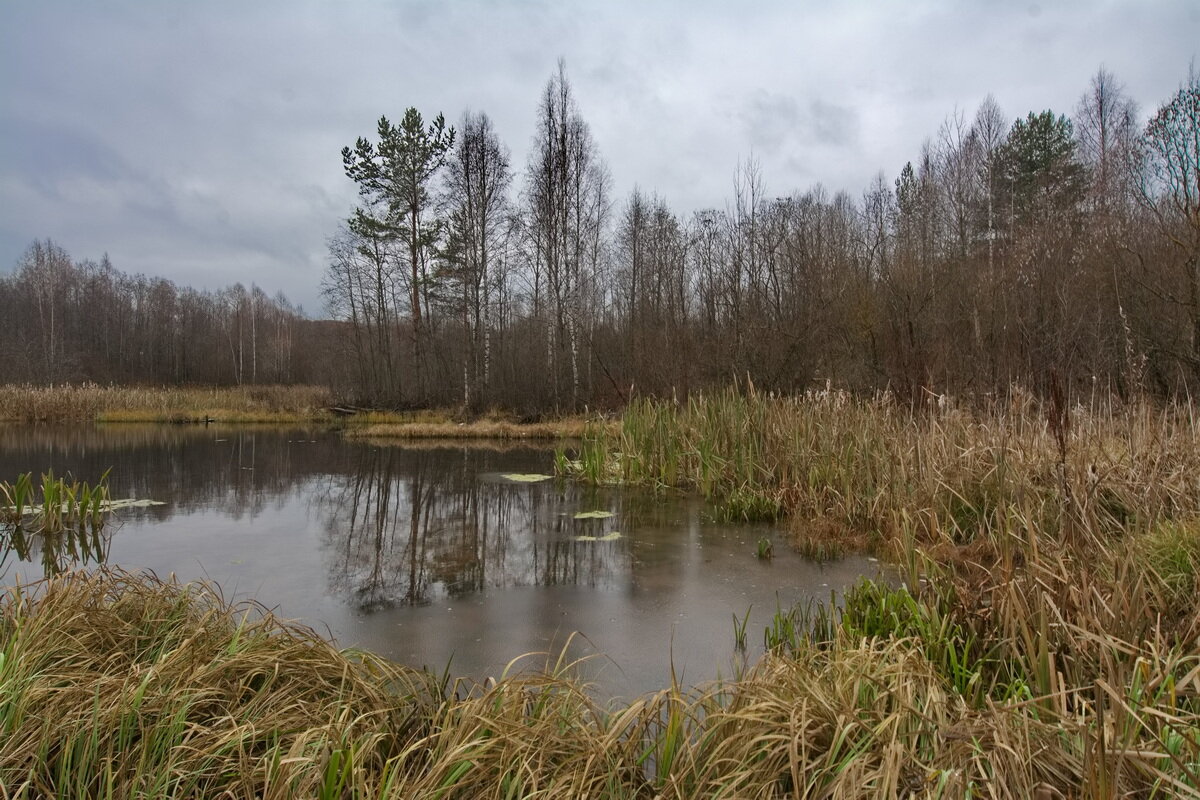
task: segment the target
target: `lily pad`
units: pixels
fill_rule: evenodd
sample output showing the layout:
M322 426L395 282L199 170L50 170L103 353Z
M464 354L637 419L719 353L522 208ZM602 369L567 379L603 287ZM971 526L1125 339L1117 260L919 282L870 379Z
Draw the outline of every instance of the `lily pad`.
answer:
M524 483L534 483L552 479L553 476L549 475L532 473L509 473L501 475L505 479L513 482Z
M112 511L130 508L142 508L166 505L166 502L147 499L128 498L100 501L99 510L106 513ZM40 504L28 504L22 510L23 516L33 516L42 512L43 508ZM12 513L16 510L13 506L0 507L0 512ZM62 513L68 513L72 509L66 503L61 506Z
M613 531L602 536L587 536L583 535L574 537L575 541L586 542L593 542L614 541L620 539L622 536L621 532Z
M615 513L608 511L597 510L593 511L579 512L574 515L574 519L601 519L613 517Z
M125 499L121 499L105 501L101 503L101 511L110 511L128 508L142 508L165 505L165 502L146 499L138 499L129 498Z

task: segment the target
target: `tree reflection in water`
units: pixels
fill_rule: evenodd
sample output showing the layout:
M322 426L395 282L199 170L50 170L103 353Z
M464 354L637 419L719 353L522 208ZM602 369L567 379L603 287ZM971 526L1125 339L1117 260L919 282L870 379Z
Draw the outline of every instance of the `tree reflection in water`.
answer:
M416 605L508 587L585 586L610 589L629 584L633 569L628 540L576 542L575 536L632 530L644 513L630 494L553 482L527 484L505 481L500 473L546 470L553 459L546 450L473 442L418 442L385 446L345 439L337 433L302 429L132 425L126 426L17 426L0 429L0 476L49 469L91 481L110 468L113 496L163 500L166 505L120 512L126 535L117 538L116 561L138 568L148 564L169 572L198 562L205 577L256 580L275 572L271 549L293 547L314 526L331 594L361 611ZM101 542L49 541L0 542L0 583L29 558L45 562L48 572L104 562L109 551L107 537ZM575 520L576 511L599 509L615 512L611 520ZM257 546L260 573L249 572Z
M370 612L401 605L417 605L500 587L567 585L610 586L629 569L629 557L623 542L579 542L574 537L587 528L572 516L579 506L575 487L550 484L513 484L488 471L488 453L464 449L399 448L385 447L359 449L356 468L347 475L332 475L316 500L323 524L326 545L335 556L329 560L333 593L351 600L361 611Z

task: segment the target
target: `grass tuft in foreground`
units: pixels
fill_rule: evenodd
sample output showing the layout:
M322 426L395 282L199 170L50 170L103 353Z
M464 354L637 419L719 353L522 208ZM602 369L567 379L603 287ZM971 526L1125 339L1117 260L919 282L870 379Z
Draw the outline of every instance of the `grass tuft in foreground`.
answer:
M177 586L149 578L101 571L93 575L75 574L7 592L0 622L0 779L7 797L175 797L330 796L328 789L383 772L387 756L422 734L439 688L424 674L398 668L364 654L340 653L307 630L285 625L259 609L232 610L209 586Z
M279 621L260 608L230 607L210 585L165 583L152 577L102 571L67 575L5 594L0 610L0 782L7 797L359 797L363 798L508 797L688 798L695 797L1159 797L1196 796L1198 660L1153 639L1139 643L1110 636L1097 643L1015 606L997 613L1046 626L1044 646L1050 692L1029 691L1002 701L947 679L947 653L935 644L962 641L915 600L896 590L865 585L848 598L845 616L791 614L791 632L737 681L689 690L674 686L617 706L597 703L561 663L539 672L509 675L483 685L458 684L354 651L339 651L307 629ZM1085 660L1106 670L1087 686L1069 686L1059 672ZM999 654L963 650L966 669L987 672Z

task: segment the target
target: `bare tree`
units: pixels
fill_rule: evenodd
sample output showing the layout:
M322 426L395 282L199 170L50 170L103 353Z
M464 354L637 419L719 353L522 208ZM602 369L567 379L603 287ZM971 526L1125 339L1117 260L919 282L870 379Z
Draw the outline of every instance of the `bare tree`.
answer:
M463 357L463 402L465 406L480 406L487 401L491 370L491 308L498 281L496 262L503 260L511 222L511 211L507 194L511 181L508 150L498 139L488 115L467 113L464 117L461 137L448 162L448 194L450 209L448 260L459 287L459 302L465 342Z
M568 394L562 390L560 373L566 369L570 408L579 406L581 393L581 335L588 324L586 302L600 258L602 230L608 207L607 174L600 162L588 127L579 112L566 73L565 62L560 60L557 73L547 82L539 107L538 129L527 172L527 210L535 275L535 305L539 304L543 284L549 307L546 344L547 366L555 405L560 404Z
M1101 67L1092 78L1089 90L1080 98L1074 119L1081 161L1091 170L1093 206L1102 214L1107 214L1113 205L1120 203L1127 194L1127 182L1128 168L1137 136L1137 108L1112 73Z

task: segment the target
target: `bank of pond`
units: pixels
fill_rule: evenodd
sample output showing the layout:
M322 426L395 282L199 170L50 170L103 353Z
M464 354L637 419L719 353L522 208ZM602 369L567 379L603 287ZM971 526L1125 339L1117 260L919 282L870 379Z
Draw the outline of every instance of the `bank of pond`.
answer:
M829 391L798 398L763 397L749 390L678 402L635 401L620 422L554 449L436 442L398 446L311 429L6 428L0 452L3 475L52 466L82 476L110 467L113 498L166 502L130 508L65 556L45 538L7 552L0 682L0 781L11 796L638 797L1172 797L1200 795L1200 612L1195 603L1200 546L1200 435L1190 405L1040 400L1016 391L988 409L904 408L885 395L864 401Z

